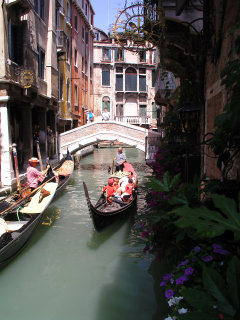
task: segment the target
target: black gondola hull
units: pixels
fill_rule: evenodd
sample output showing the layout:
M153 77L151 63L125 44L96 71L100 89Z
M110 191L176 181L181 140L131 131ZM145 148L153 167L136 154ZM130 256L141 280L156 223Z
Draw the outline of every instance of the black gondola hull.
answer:
M136 208L137 196L137 192L135 191L133 195L133 199L128 203L126 204L122 203L122 208L114 211L105 213L97 209L97 205L95 206L91 203L88 192L85 182L83 182L85 193L90 215L92 219L95 230L99 232L101 231L110 225L121 219L124 219L134 212ZM97 203L101 202L102 197L101 196Z

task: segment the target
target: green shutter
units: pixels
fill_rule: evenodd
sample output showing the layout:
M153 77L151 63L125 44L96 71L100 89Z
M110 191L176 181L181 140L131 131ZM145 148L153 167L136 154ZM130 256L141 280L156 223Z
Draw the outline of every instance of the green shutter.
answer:
M152 102L152 119L156 119L157 117L157 110L156 103L154 102Z

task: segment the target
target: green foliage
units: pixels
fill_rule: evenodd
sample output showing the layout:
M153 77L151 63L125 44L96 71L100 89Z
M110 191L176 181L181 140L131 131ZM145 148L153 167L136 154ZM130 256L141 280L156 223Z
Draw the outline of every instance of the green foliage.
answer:
M171 179L170 180L170 176L169 172L166 172L163 176L163 181L161 181L155 178L154 177L150 178L151 182L149 185L149 187L155 191L168 192L170 192L176 189L178 186L180 182L181 174L179 173L176 175Z
M180 292L184 298L185 302L191 306L193 312L189 312L189 316L185 315L179 318L181 319L199 319L198 316L208 313L210 317L206 319L220 319L216 317L219 313L222 313L224 319L235 319L234 317L239 313L240 295L240 260L234 256L229 263L227 269L226 274L222 275L217 271L209 267L203 266L202 279L202 289L198 289L186 287Z
M192 208L187 205L180 207L175 208L168 214L176 216L174 223L178 228L182 228L193 229L194 231L193 235L195 239L198 238L212 238L223 235L226 231L230 231L235 241L240 241L240 215L237 209L235 201L231 199L227 198L223 195L215 194L211 196L213 201L214 207L218 210L209 210L206 206L202 206L198 208Z
M230 101L225 105L224 112L216 117L215 121L215 125L216 129L214 134L209 144L218 158L218 167L222 172L223 178L227 178L228 174L234 163L237 158L238 154L240 150L240 138L239 134L240 120L240 60L236 58L235 60L229 61L224 69L221 74L222 81L222 85L225 85L227 89L231 90L232 95ZM240 38L239 35L235 41L235 53L240 54Z

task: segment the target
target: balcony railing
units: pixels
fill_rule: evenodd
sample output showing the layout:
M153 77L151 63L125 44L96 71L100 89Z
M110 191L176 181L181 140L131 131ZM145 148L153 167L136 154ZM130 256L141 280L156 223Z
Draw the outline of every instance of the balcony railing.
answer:
M146 116L115 116L115 120L119 122L129 123L130 124L143 125L150 124L150 118Z
M31 0L20 0L22 1L16 0L5 0L6 5L7 7L16 6L14 7L15 11L13 11L19 15L22 15L28 13L30 9L34 8L33 7Z
M63 30L57 30L57 47L60 48L64 48L66 51L67 41L67 36Z

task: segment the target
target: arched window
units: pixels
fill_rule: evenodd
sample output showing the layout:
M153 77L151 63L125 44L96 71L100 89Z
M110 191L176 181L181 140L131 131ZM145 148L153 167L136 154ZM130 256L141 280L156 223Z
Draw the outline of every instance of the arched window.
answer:
M135 69L131 67L130 67L126 69L125 76L125 90L128 91L137 91L137 73Z
M106 107L109 113L110 111L110 98L108 96L104 96L102 99L102 112Z
M105 67L103 67L102 70L102 86L110 86L110 72L109 68Z

